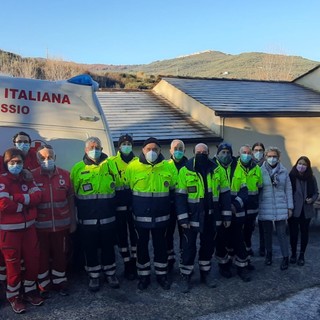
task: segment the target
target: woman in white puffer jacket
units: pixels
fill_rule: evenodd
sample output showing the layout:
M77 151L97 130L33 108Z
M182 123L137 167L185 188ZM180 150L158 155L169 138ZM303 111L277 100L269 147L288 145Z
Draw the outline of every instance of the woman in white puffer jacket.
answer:
M263 188L260 194L259 211L258 219L262 222L263 226L267 255L266 253L265 265L272 265L272 241L273 223L275 226L283 258L280 267L281 271L287 269L289 264L289 253L288 238L286 234L286 221L292 215L293 203L292 188L291 183L287 169L280 163L280 150L276 147L268 147L265 152L265 161L261 167L263 182Z

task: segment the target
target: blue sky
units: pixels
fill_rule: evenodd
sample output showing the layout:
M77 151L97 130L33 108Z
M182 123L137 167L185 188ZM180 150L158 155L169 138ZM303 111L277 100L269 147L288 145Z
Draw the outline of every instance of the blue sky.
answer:
M320 62L319 34L320 28L320 0L305 1L297 0L270 0L266 1L248 0L219 1L215 0L111 0L82 1L68 0L12 0L2 2L0 14L0 49L18 54L24 57L47 57L80 63L125 64L144 64L159 60L169 59L206 50L220 51L229 54L237 54L247 52L265 52L299 56Z

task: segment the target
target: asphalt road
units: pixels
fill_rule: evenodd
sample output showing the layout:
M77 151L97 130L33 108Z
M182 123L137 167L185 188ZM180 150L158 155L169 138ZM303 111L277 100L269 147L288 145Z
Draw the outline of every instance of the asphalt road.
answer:
M0 296L0 319L44 319L48 320L59 319L100 319L140 319L148 320L155 319L195 319L200 320L219 319L265 319L293 320L298 319L320 319L320 224L318 220L312 223L309 245L305 256L306 260L305 266L290 265L288 270L280 272L281 253L275 236L274 241L274 261L272 266L264 266L264 259L256 254L252 260L257 270L251 272L252 282L244 283L236 274L230 279L221 278L218 273L216 262L213 259L213 271L217 279L217 287L212 290L199 283L199 275L197 267L192 280L192 291L187 294L181 294L179 284L179 272L177 266L170 276L173 282L171 290L165 291L158 285L153 275L151 286L147 290L142 292L137 289L137 281L129 281L124 279L122 275L122 263L119 259L118 273L121 283L120 289L109 289L105 283L98 293L90 293L87 288L87 278L84 272L77 273L70 275L70 284L71 294L65 298L54 293L51 298L45 301L44 305L40 307L28 306L27 313L20 315L15 315L9 305L5 300L3 289ZM255 230L253 250L257 253L258 235L258 229Z

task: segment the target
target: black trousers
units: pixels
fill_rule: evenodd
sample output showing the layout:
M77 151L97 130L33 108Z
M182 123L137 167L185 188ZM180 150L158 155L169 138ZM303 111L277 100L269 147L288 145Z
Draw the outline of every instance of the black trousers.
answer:
M124 261L125 262L129 262L132 258L136 258L136 249L137 237L134 225L133 216L131 210L118 211L117 209L116 216L117 238L117 242L119 249L119 251Z
M296 254L299 235L299 229L301 234L300 245L300 252L305 253L306 248L309 240L309 229L311 218L306 219L303 211L300 216L301 217L291 217L288 221L290 237L290 242L292 253L294 256Z
M254 231L256 221L257 213L255 214L246 214L245 219L243 230L244 238L245 245L247 250L250 250L252 247L252 235Z
M105 227L101 227L101 225L79 225L79 230L82 242L82 246L84 251L85 259L85 268L91 278L97 278L100 276L100 272L103 271L105 275L114 275L116 270L115 257L115 251L114 247L116 243L115 227L111 227L107 229Z
M136 227L137 235L137 270L139 276L150 276L151 272L151 264L149 250L149 246L150 234L152 237L152 241L154 252L154 264L155 272L157 276L166 275L168 263L167 262L167 251L165 235L166 231L166 227L162 228L151 228L153 229Z

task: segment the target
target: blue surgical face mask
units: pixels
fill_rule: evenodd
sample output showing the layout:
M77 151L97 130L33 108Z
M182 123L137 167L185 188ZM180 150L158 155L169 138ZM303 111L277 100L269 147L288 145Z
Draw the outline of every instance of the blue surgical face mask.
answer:
M221 155L217 155L217 159L220 160L218 161L224 165L229 165L227 164L231 163L232 159L231 154L219 154Z
M151 150L152 151L147 152L145 156L145 157L147 161L152 163L156 161L158 157L158 155L155 151Z
M184 152L179 150L175 150L173 154L173 158L177 160L181 160L183 157L184 156Z
M22 142L23 143L15 143L15 146L20 150L25 153L27 153L29 151L30 147L30 143L26 143Z
M250 154L240 154L240 159L242 163L247 164L251 161L252 157Z
M132 151L132 146L130 145L122 145L120 148L121 153L125 154L126 155L130 154Z
M275 166L278 162L278 158L276 157L269 157L266 159L269 165L271 166Z
M262 151L257 151L253 153L254 158L259 161L263 158L264 152Z
M55 161L53 159L49 159L44 161L43 162L42 160L40 164L42 169L46 171L52 171L54 169L55 165Z
M20 172L21 172L23 168L23 164L16 164L12 165L8 164L8 166L7 164L8 170L11 174L16 175L20 174Z
M88 157L91 159L96 160L100 158L102 151L99 149L92 149L94 150L90 150L88 153Z

